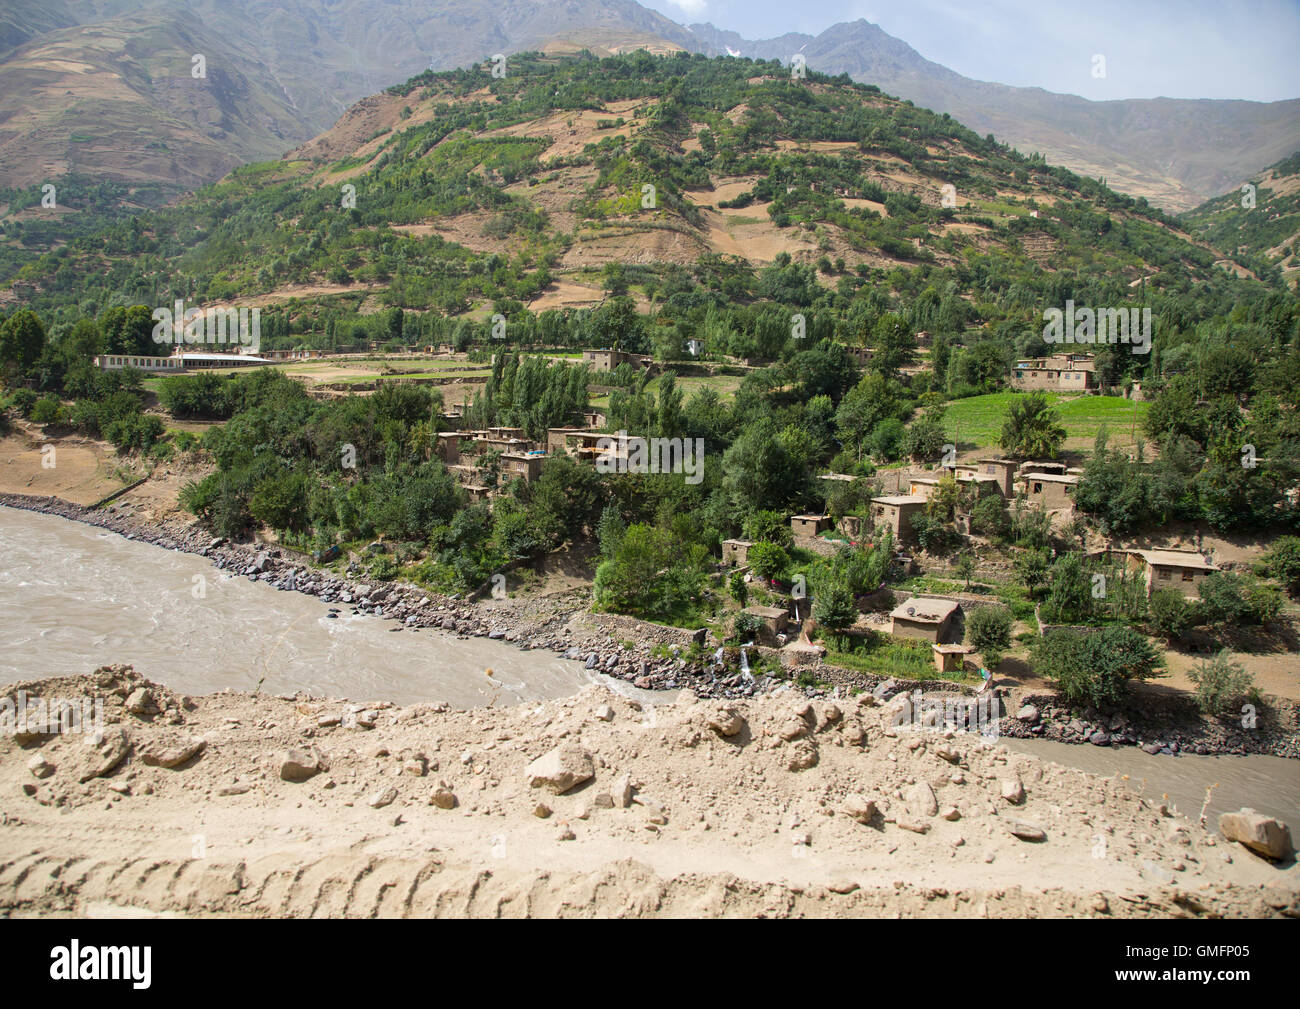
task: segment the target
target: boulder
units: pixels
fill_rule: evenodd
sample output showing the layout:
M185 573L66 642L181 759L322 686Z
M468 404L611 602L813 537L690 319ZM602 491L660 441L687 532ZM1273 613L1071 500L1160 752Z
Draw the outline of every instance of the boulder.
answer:
M928 817L936 815L938 811L938 802L932 787L926 782L920 781L909 788L906 795L906 802L910 813L916 817Z
M738 711L730 707L721 707L710 712L707 721L708 726L719 735L725 737L734 736L741 732L745 725L745 721Z
M53 774L56 767L39 754L34 756L28 761L27 766L31 773L38 779L43 779Z
M451 809L455 808L458 802L457 798L451 790L444 786L439 788L432 793L429 800L430 804L442 809Z
M1018 820L1008 821L1007 828L1012 835L1022 840L1034 842L1043 842L1046 838L1045 830L1034 824Z
M1260 813L1251 808L1244 808L1239 811L1221 814L1219 818L1219 829L1225 838L1242 844L1257 853L1274 860L1284 859L1292 852L1292 844L1288 826L1283 822Z
M395 788L390 787L374 793L367 799L367 804L373 808L381 808L387 806L396 800L398 794Z
M1024 704L1018 710L1015 716L1017 720L1023 721L1031 723L1036 723L1040 717L1040 713L1037 707L1031 704Z
M308 780L321 770L321 755L313 748L297 748L289 750L281 756L279 775L282 780L293 782L302 782Z
M131 692L126 699L125 704L128 711L137 715L144 715L155 711L156 707L150 691L142 687Z
M167 733L156 738L149 743L142 754L142 760L146 765L172 768L184 763L201 752L206 746L206 742L203 738L182 736L174 733Z
M554 794L561 794L592 778L594 774L594 763L590 753L577 744L567 743L558 746L529 764L524 772L531 788L545 787Z
M1001 792L1002 798L1010 804L1017 805L1023 802L1025 797L1025 791L1021 782L1017 777L1013 779L1004 779L1001 783Z
M842 808L843 812L852 819L861 824L866 824L875 817L877 810L875 802L861 795L850 795L844 801Z
M94 744L85 748L86 754L83 758L78 780L82 783L109 773L125 758L130 745L129 738L123 729L116 727L112 727L88 737L87 742Z

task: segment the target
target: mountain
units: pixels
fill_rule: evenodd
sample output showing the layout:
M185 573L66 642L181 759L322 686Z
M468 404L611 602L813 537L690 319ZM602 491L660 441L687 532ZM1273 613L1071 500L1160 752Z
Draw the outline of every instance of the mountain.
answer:
M1274 266L1293 288L1300 281L1300 151L1269 167L1230 192L1207 202L1183 217L1200 236L1231 255L1237 262L1262 273Z
M1228 276L1216 251L1188 237L1178 222L1146 204L974 133L953 120L886 96L877 88L815 74L795 82L778 62L635 53L616 57L516 55L506 78L495 79L483 68L422 75L355 104L330 130L276 161L245 167L178 204L113 223L2 271L9 299L49 313L130 301L169 305L175 298L289 307L301 331L320 332L325 316L399 308L455 323L611 303L610 292L630 291L636 306L672 319L735 303L815 304L830 298L850 320L853 299L914 295L947 328L1006 326L1009 340L1040 330L1042 306L1205 296L1225 305L1263 286Z
M158 0L143 5L97 0L82 4L18 0L0 19L0 186L31 187L70 174L129 183L153 183L182 192L215 180L239 164L274 157L330 127L352 102L423 70L471 66L495 54L550 47L612 52L638 46L668 53L691 41L690 32L629 0L434 0L351 0L342 4L313 0ZM206 79L191 76L192 58L197 52L206 58Z
M1103 178L1113 188L1174 211L1186 211L1300 147L1300 99L1267 103L1241 101L1172 99L1092 101L1075 96L972 80L923 58L914 49L865 20L835 25L819 35L790 34L758 42L706 25L692 25L690 30L707 54L724 56L729 48L755 58L789 60L793 53L802 52L809 67L833 75L843 73L934 111L949 114L980 134L990 133L1024 153L1036 152L1083 175Z
M703 24L686 28L630 0L148 0L13 0L0 15L0 189L26 190L71 179L77 192L96 185L123 186L127 205L152 205L219 178L236 165L275 157L329 128L352 103L423 70L477 66L496 53L593 51L597 56L629 51L727 53L787 61L798 50L817 71L849 76L956 119L983 133L1172 210L1187 210L1300 147L1300 101L1266 103L1172 100L1092 102L1073 96L970 80L924 58L905 43L864 20L834 26L816 37L797 33L757 42ZM206 57L207 77L191 76L192 56ZM29 214L24 220L49 229L53 220Z

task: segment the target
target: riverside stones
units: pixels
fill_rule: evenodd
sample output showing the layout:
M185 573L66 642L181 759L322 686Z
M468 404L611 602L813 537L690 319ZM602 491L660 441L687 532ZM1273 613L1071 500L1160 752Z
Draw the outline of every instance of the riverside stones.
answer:
M938 811L938 802L932 787L924 781L919 781L909 789L906 797L906 801L909 811L915 816L923 816L928 817L936 815Z
M82 783L107 774L113 770L125 757L129 748L129 738L124 730L114 726L90 737L94 745L85 749L78 780Z
M1256 853L1275 860L1283 859L1292 851L1292 844L1288 826L1275 818L1264 815L1251 808L1243 808L1238 811L1221 814L1219 818L1219 829L1226 839L1240 843Z
M1010 820L1007 825L1008 831L1014 836L1022 840L1033 842L1043 842L1046 838L1046 833L1042 828L1035 824L1020 820Z
M1024 801L1025 797L1025 791L1021 782L1017 777L1013 779L1004 779L1001 783L1001 795L1004 800L1013 805L1018 805Z

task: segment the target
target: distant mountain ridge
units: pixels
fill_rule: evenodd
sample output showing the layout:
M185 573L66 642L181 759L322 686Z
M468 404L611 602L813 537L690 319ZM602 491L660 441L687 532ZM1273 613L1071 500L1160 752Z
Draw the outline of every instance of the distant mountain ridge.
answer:
M729 49L757 58L789 60L794 52L803 52L809 67L832 75L842 73L940 113L946 112L980 134L990 133L1025 153L1036 152L1083 175L1105 178L1109 186L1174 211L1185 211L1239 183L1300 147L1300 99L1268 103L1203 99L1133 99L1095 102L1076 96L972 80L928 60L905 43L865 20L835 25L816 36L794 33L767 40L751 40L703 23L689 28L707 55L726 55Z

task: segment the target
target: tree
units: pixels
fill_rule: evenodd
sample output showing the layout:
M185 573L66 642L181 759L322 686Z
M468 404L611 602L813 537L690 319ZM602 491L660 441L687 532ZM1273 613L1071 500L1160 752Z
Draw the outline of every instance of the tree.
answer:
M613 558L598 566L593 587L595 602L600 608L652 620L671 621L688 621L693 619L698 597L704 588L707 551L697 544L684 545L668 532L642 523L637 523L628 527Z
M916 358L916 339L904 316L888 312L877 320L872 332L874 352L869 365L869 369L889 379L897 379L902 368L913 364Z
M1149 625L1151 629L1168 640L1174 640L1182 637L1194 624L1194 608L1179 590L1171 588L1160 588L1153 592L1148 602Z
M858 616L853 595L848 586L838 579L834 579L819 592L814 601L813 615L819 625L838 636L854 625Z
M1163 661L1149 641L1129 626L1110 625L1095 633L1063 628L1050 631L1032 646L1032 662L1035 669L1055 681L1060 692L1070 704L1100 707L1114 705L1124 700L1130 680L1151 678L1163 667Z
M977 562L973 553L967 552L959 556L954 566L955 573L963 579L965 591L969 591L971 580L977 568Z
M1267 575L1275 579L1293 596L1300 596L1300 537L1292 536L1282 536L1275 540L1272 546L1262 560L1262 568Z
M0 325L0 372L8 383L29 370L40 357L45 346L46 331L38 316L30 310L24 309L13 314Z
M790 558L783 548L774 543L762 541L753 544L748 550L747 557L749 564L755 575L766 581L783 580L790 567Z
M1066 431L1059 421L1059 415L1043 392L1032 392L1014 397L1009 408L1000 437L1000 446L1013 458L1055 458L1066 436Z
M1025 585L1032 600L1038 587L1045 583L1049 568L1050 560L1047 550L1043 548L1029 548L1022 553L1015 559L1015 568L1018 576Z
M1254 688L1254 678L1241 664L1231 661L1229 651L1223 650L1210 659L1202 661L1189 671L1188 675L1196 687L1195 692L1198 706L1206 714L1225 713L1241 702Z
M739 607L746 607L748 600L748 586L745 580L744 571L736 570L730 573L728 581L728 587L731 595Z
M973 609L966 619L965 630L966 643L979 652L989 667L994 667L1000 662L1002 655L1011 647L1011 629L1014 621L1011 612L1006 606L981 606Z

